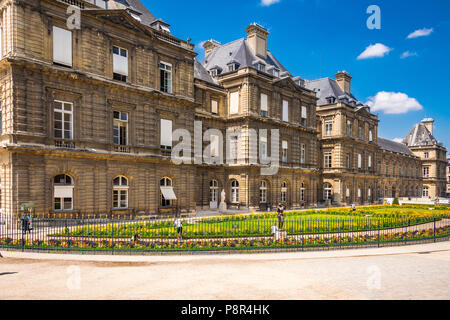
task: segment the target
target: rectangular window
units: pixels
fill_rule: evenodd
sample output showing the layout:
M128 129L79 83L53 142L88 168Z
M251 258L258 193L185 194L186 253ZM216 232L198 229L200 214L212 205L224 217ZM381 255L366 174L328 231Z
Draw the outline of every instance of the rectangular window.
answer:
M216 114L218 114L218 101L213 99L211 101L211 113Z
M333 122L332 120L329 120L325 121L325 136L328 137L332 136L332 132Z
M285 100L283 100L282 105L282 110L283 114L282 115L282 120L285 122L289 122L289 102Z
M66 66L72 67L72 32L64 29L53 26L53 62L59 64Z
M97 6L102 8L105 9L107 8L106 1L104 0L95 0L95 3Z
M239 136L235 135L230 137L230 149L229 153L230 159L234 163L235 160L239 161L238 157L239 151Z
M306 146L305 144L301 144L301 153L300 162L301 164L305 164L306 162Z
M261 94L261 107L260 105L261 112L261 116L263 117L267 117L268 115L268 96L265 94Z
M239 110L239 92L235 91L237 92L234 92L230 93L229 110L229 114L232 115L238 114Z
M373 142L373 132L371 128L369 131L369 142Z
M128 145L128 113L116 111L114 111L113 114L113 134L114 144L117 145L121 145L125 146Z
M372 167L372 157L370 154L368 157L368 168L371 169Z
M123 209L128 208L128 190L126 189L114 189L113 192L113 207L116 209Z
M210 140L211 143L210 148L210 156L213 157L219 157L219 136L217 135L211 135Z
M350 154L347 154L346 157L346 168L350 169L351 165L350 156Z
M2 112L3 108L2 107L2 103L0 100L0 137L2 134L2 125L3 127L2 118L3 120ZM0 195L1 197L1 193L0 191ZM0 204L1 206L1 202L0 200ZM0 190L1 192L1 188Z
M126 49L115 46L112 47L113 51L113 78L116 80L120 81L127 82L128 74L128 53Z
M260 138L260 159L265 160L267 159L267 138L262 136Z
M358 154L358 169L361 169L362 167L362 158L361 154Z
M307 123L307 110L306 106L302 106L301 109L301 125L304 127L306 127Z
M324 168L331 168L332 166L332 153L330 152L328 152L324 154Z
M60 101L55 100L54 111L54 137L58 139L62 139L71 140L73 139L73 103Z
M351 131L352 127L351 120L347 120L347 136L350 137L351 137Z
M168 63L162 62L160 62L160 91L168 93L172 93L172 65Z
M425 152L424 154L424 158L427 159L429 158L429 152Z
M161 148L167 150L171 150L172 148L172 122L171 120L161 119L160 124L161 122L160 135L160 140Z
M423 177L425 178L429 178L430 170L430 168L428 167L424 167L423 170Z
M282 162L287 162L288 160L288 141L283 140L282 143Z
M358 128L358 137L361 141L363 138L363 129L360 125Z

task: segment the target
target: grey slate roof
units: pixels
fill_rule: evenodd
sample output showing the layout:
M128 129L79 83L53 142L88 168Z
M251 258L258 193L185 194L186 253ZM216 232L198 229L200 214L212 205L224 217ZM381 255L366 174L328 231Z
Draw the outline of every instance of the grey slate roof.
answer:
M414 155L411 151L405 144L382 138L378 137L378 144L382 149L393 152L398 153L414 156Z
M156 20L155 16L144 6L140 0L109 0L108 3L108 9L130 9L139 13L140 13L141 23L147 26L150 26L152 22Z
M305 86L308 89L316 92L316 95L319 99L317 103L319 107L320 106L329 104L326 98L334 97L337 101L341 101L346 103L354 107L361 107L365 105L356 99L352 94L346 94L341 88L335 80L327 77L328 78L324 78L311 81L306 81Z
M197 59L195 59L194 66L194 78L207 82L215 84L217 84L217 81L212 78L208 72L203 66Z
M426 127L423 123L419 123L414 126L414 127L406 137L403 141L406 145L410 147L421 146L425 146L440 145L440 144L434 137Z
M272 55L270 51L267 51L267 58L263 59L255 55L249 45L246 39L242 38L227 44L214 48L210 54L205 58L202 64L208 71L217 66L221 68L224 72L228 72L228 64L235 62L239 63L240 67L238 68L243 68L251 66L253 67L259 60L266 64L266 71L272 67L280 70L280 76L286 76L290 76L286 68Z

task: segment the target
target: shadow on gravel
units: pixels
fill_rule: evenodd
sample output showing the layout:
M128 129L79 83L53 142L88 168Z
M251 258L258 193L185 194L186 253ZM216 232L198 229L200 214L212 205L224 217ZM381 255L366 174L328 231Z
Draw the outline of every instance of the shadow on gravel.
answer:
M4 273L0 273L0 276L9 275L16 274L19 272L2 272Z

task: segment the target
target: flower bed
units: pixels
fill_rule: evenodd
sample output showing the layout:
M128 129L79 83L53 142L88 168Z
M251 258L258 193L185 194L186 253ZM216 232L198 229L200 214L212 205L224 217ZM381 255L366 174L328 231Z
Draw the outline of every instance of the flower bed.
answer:
M47 241L33 240L16 240L9 238L0 238L0 247L36 249L54 249L104 251L109 251L113 250L120 251L125 251L129 250L138 251L163 251L218 250L267 249L287 249L342 246L359 245L367 245L379 243L390 243L443 238L450 236L450 226L440 228L409 232L401 232L382 234L380 236L367 234L348 236L340 236L336 235L329 237L290 237L284 240L276 241L271 238L249 239L231 239L233 240L219 239L174 241L174 240L137 241L137 242L110 240L101 240L97 241L93 240L80 241L71 239L61 240L55 239Z

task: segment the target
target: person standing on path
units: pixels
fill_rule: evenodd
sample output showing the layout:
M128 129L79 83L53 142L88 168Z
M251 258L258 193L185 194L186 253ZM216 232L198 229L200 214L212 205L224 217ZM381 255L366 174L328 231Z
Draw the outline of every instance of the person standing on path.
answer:
M177 240L183 239L183 223L181 219L179 217L175 222L175 226L177 229Z

